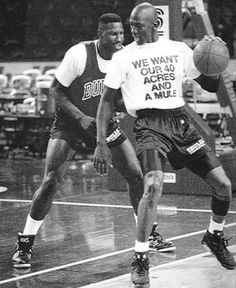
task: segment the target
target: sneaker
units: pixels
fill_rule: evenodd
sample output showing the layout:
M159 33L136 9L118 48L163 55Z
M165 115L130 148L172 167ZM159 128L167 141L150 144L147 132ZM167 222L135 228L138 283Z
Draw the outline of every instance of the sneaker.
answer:
M158 225L154 224L149 239L149 251L154 252L168 252L175 251L176 249L176 248L173 243L173 242L165 240L157 230Z
M131 279L133 283L135 288L148 288L150 287L149 274L149 264L148 253L136 252L135 251L134 260L132 264L133 269L131 273Z
M32 248L35 236L36 235L24 235L20 233L18 233L18 240L16 244L15 252L12 259L14 269L15 268L27 268L31 267L30 261L31 259Z
M218 260L221 264L224 267L228 269L234 269L236 265L234 258L230 252L226 247L228 246L228 239L226 239L225 240L223 232L215 230L213 234L208 231L205 234L202 240L202 245L214 255L215 255Z

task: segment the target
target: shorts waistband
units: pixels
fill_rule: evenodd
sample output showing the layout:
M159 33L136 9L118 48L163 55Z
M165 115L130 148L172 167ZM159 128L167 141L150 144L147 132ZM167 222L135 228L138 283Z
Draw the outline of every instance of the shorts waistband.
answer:
M184 107L178 107L180 108L168 109L145 109L137 110L136 112L137 116L141 118L144 117L156 115L164 115L175 116L182 115L184 111Z

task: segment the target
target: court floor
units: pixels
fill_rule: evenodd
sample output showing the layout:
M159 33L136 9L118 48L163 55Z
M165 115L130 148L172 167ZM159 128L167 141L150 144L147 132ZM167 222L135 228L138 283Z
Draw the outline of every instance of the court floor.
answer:
M31 287L66 288L84 287L97 288L131 288L130 274L134 243L136 231L132 208L129 202L128 193L121 191L109 191L107 177L100 177L86 161L72 161L68 163L68 169L63 186L59 187L54 203L50 212L47 216L35 240L32 261L32 266L31 270L13 269L11 261L18 231L22 231L31 201L32 195L41 182L45 160L6 160L0 159L0 165L0 277L0 287L10 288L21 287L27 288ZM152 288L231 288L236 287L236 270L225 270L211 254L205 251L201 244L201 240L209 222L210 214L210 197L164 193L158 211L159 230L164 237L174 242L176 246L176 252L150 254L150 276ZM236 258L236 197L235 192L227 219L225 233L227 237L235 236L229 240L229 248Z

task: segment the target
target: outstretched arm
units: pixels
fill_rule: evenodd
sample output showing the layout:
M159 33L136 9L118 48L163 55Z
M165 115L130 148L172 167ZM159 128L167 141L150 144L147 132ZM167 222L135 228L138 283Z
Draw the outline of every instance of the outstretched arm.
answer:
M97 114L97 146L94 153L94 166L99 173L103 175L107 173L108 169L108 165L111 164L111 154L106 142L106 133L108 124L114 112L114 103L117 90L105 86L104 91L99 104Z

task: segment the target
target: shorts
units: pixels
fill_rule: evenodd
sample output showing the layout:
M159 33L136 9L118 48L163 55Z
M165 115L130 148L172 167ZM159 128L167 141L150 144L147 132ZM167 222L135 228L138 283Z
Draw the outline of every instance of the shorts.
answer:
M136 138L136 150L138 155L147 150L156 150L166 159L168 159L173 169L178 170L186 167L195 160L212 151L200 134L190 121L189 117L185 111L184 107L174 109L167 109L163 110L157 109L148 109L138 110L137 113L138 118L135 120L134 131Z
M50 138L55 139L62 139L66 141L70 146L74 150L80 154L85 148L85 150L93 153L96 147L96 125L95 122L91 124L93 124L95 128L93 129L84 130L83 128L78 125L76 125L70 121L66 122L64 119L62 120L58 117L56 117L53 124L51 129ZM107 143L110 148L117 146L123 143L127 138L126 134L122 131L118 124L116 120L112 119L108 127L108 131L106 139L107 139ZM91 133L91 131L95 131L95 132Z

